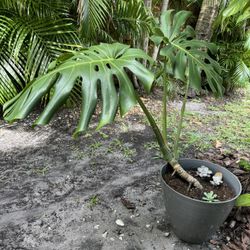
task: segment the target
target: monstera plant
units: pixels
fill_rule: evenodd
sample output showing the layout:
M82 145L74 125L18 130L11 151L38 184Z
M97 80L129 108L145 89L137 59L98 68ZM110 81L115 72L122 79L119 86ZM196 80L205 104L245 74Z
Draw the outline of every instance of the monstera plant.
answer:
M162 133L166 142L167 120L167 107L166 109L167 89L168 79L170 75L175 79L182 81L185 85L185 94L181 111L180 121L177 127L177 131L174 148L174 154L175 158L178 158L178 145L180 137L186 102L189 89L192 88L198 91L201 91L201 79L202 73L205 74L207 83L214 94L218 95L222 95L223 91L220 65L215 60L211 58L207 52L211 54L216 53L216 46L207 42L198 40L195 39L195 33L193 28L189 26L184 26L191 14L191 12L185 11L181 11L174 14L173 10L168 10L161 15L159 25L154 28L154 35L150 38L156 45L161 46L160 54L164 65L162 74L163 76L163 83L164 89L162 103L163 101L162 124Z
M159 144L163 157L173 168L176 173L193 185L198 188L202 188L200 183L183 169L178 162L176 155L172 153L166 141L166 125L161 129L153 117L140 98L130 79L128 72L132 72L139 80L145 90L149 93L154 80L154 76L139 60L146 60L152 64L152 59L140 49L131 48L126 45L118 43L112 44L102 44L91 47L85 50L69 53L57 59L50 67L50 71L46 74L41 76L34 81L28 84L25 89L14 98L4 105L4 114L5 120L11 122L18 119L22 119L26 117L40 101L45 95L51 95L49 102L39 117L35 122L35 125L43 125L48 123L60 106L64 104L77 85L81 87L82 102L80 119L74 134L76 136L88 128L91 118L97 106L98 97L100 96L102 113L101 114L98 129L111 122L115 119L116 114L119 109L122 116L126 113L138 102L147 117ZM153 39L162 45L161 54L164 58L165 63L171 63L174 75L186 83L188 89L190 86L199 89L201 84L201 73L204 72L211 87L216 92L221 92L220 85L219 66L207 53L204 48L212 52L214 48L212 45L192 39L194 34L190 27L183 29L186 21L190 14L189 12L180 12L174 15L172 11L168 11L162 15L161 24L156 30ZM166 112L163 112L164 119L166 120ZM164 70L165 78L168 78Z

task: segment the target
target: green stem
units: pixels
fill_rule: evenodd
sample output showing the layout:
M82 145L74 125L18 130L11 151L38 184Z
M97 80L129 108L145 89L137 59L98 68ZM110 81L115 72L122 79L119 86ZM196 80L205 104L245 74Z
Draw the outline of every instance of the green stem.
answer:
M172 161L173 159L170 149L165 142L161 132L155 121L150 112L146 107L143 102L140 98L138 94L136 92L136 97L139 104L147 118L155 135L161 151L163 155L164 160L165 160L168 162Z
M183 120L185 113L187 98L189 87L189 82L187 82L185 91L185 95L183 101L181 109L180 118L180 119L177 130L174 146L174 155L175 159L178 159L178 153L180 137L182 130Z
M167 78L166 69L167 63L165 60L164 64L163 81L163 92L162 103L163 107L162 112L162 134L164 142L167 143Z
M155 135L164 159L165 160L171 165L174 171L174 172L178 173L180 177L186 180L189 184L189 185L193 185L198 188L202 190L202 185L193 177L184 170L180 165L176 159L171 153L170 149L164 141L162 134L154 119L151 114L142 101L137 93L135 93L138 102L143 111L147 118Z

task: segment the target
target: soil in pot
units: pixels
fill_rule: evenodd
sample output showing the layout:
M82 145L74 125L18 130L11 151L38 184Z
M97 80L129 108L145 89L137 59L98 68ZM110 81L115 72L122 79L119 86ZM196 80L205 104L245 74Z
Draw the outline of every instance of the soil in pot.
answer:
M219 197L215 198L220 201L224 201L229 200L235 197L235 195L233 191L227 184L223 182L220 186L214 186L210 183L210 179L202 178L198 176L197 177L196 171L192 170L188 170L187 172L199 180L199 181L203 187L203 190L198 189L193 187L188 190L188 184L185 180L181 179L176 173L173 177L172 175L172 171L167 172L164 176L164 179L168 185L176 191L191 198L201 200L204 195L204 192L210 192L212 191Z

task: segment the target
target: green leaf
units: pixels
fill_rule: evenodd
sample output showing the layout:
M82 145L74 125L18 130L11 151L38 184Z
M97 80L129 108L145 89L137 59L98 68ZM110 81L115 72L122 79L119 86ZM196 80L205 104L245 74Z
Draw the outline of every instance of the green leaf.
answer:
M172 40L179 36L182 31L183 26L185 25L188 19L192 14L191 12L187 11L179 11L174 15L171 35L170 40Z
M174 58L175 63L174 68L174 73L176 78L181 80L184 81L185 81L185 73L187 65L187 59L184 52L182 51L177 51L177 54L175 60Z
M249 17L250 6L250 2L247 0L232 0L228 3L230 4L223 10L222 15L222 19L221 23L222 27L226 27L225 22L234 16L238 16L237 21L237 23L239 23L248 19Z
M237 20L237 24L246 20L250 18L250 7L248 8L242 13L243 14L239 16Z
M82 34L82 36L91 40L96 32L98 30L99 30L104 27L106 19L108 15L108 7L109 3L108 0L94 0L96 1L90 0L80 0L78 3L78 13L80 21L80 31Z
M156 35L152 35L150 38L150 40L152 40L153 41L155 45L159 46L163 40L163 37L161 36Z
M189 75L188 77L190 86L197 90L200 90L201 88L201 76L200 71L196 64L195 64L194 60L189 60Z
M72 53L72 57L66 56L64 61L62 56L61 61L57 66L53 65L54 69L32 82L14 99L8 102L4 106L4 118L8 121L12 121L25 118L39 102L41 98L52 90L53 95L42 113L36 121L35 125L43 125L48 123L58 109L67 101L77 82L81 84L82 100L81 115L75 135L86 130L97 105L99 88L101 95L101 104L102 112L98 127L99 128L113 121L117 112L118 105L122 116L129 111L137 102L134 87L127 73L129 70L136 75L147 92L150 91L154 78L153 74L149 71L140 63L135 59L142 59L150 61L152 64L152 59L148 56L142 50L130 48L126 45L116 43L114 44L103 44L91 47L87 50Z
M250 171L250 162L246 160L242 159L241 159L239 163L239 166L245 170L246 171Z
M246 207L250 206L250 194L242 194L244 195L240 195L238 199L236 201L236 206L241 207Z
M191 15L191 13L187 11L181 11L176 13L172 10L168 10L162 14L160 27L162 35L162 38L159 31L155 34L157 42L162 41L165 43L160 50L160 55L164 56L173 68L173 77L181 80L184 82L189 82L191 87L197 90L201 90L201 75L203 71L206 75L208 84L215 95L221 96L224 90L222 86L221 68L219 64L207 54L208 50L211 54L218 52L215 45L204 41L195 40L195 33L192 27L186 26L186 22Z

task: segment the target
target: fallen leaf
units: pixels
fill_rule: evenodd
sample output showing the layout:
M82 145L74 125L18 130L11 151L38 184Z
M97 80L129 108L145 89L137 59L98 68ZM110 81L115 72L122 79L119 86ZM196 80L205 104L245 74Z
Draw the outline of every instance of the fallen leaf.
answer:
M216 140L214 145L216 149L217 148L221 148L222 144L219 140Z

